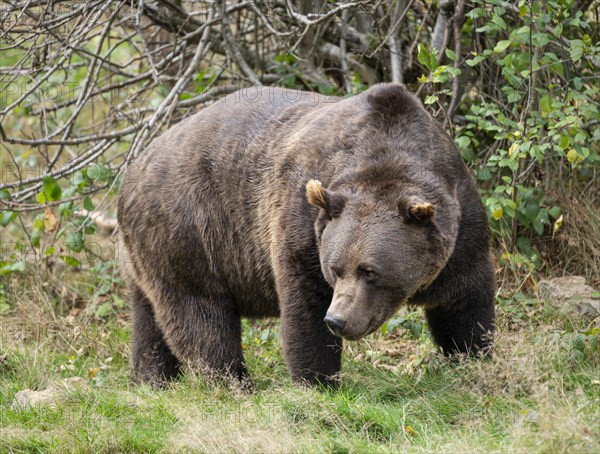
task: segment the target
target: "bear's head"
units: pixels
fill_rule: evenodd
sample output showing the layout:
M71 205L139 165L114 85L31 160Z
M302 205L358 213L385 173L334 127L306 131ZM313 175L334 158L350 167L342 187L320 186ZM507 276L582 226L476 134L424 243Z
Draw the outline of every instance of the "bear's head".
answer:
M332 332L347 339L354 340L372 333L394 314L402 303L407 301L417 291L426 287L434 280L445 265L452 251L453 246L436 222L436 204L416 189L382 199L374 195L357 194L350 191L335 191L327 189L317 180L310 180L305 187L308 203L321 209L315 225L321 265L323 275L335 292L325 320Z

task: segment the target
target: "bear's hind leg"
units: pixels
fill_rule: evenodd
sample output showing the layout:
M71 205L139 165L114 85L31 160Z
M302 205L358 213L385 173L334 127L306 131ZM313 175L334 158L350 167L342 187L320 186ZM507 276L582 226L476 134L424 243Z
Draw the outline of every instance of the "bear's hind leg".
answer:
M161 311L157 315L157 319L165 334L165 338L170 348L182 364L211 378L223 377L236 380L246 387L250 385L242 351L241 340L241 321L232 301L228 299L216 300L187 295L188 296L169 296L162 299L160 307Z
M151 304L140 288L135 285L130 285L131 293L131 304L133 312L132 359L134 376L137 381L149 383L156 386L176 377L180 371L180 364L167 345L161 331L157 325Z
M425 310L426 316L434 341L439 345L446 356L464 353L479 356L489 352L493 343L493 334L495 330L495 312L493 288L473 292L465 298L451 306L437 306Z

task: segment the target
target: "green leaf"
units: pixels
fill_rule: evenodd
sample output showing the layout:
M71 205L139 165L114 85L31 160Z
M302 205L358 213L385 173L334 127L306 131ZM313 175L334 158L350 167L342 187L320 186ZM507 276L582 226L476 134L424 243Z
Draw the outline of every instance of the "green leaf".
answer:
M58 200L61 198L62 192L61 188L53 177L48 176L43 178L43 184L42 191L38 194L37 199L38 204L44 204L50 202Z
M420 43L418 46L418 53L417 57L419 62L429 69L430 71L434 71L438 66L437 59L433 53L428 50L424 44Z
M43 231L44 229L44 214L42 213L36 216L33 223L33 226L35 230L39 230Z
M200 93L201 94L205 92L208 88L214 82L218 75L218 74L219 73L215 72L211 74L207 80L205 80L204 73L202 73L202 78L198 77L197 81L201 84L195 89L196 93Z
M465 148L469 146L471 142L471 138L468 136L459 136L459 137L455 139L455 140L457 147L461 148Z
M527 14L527 8L525 4L524 4L519 7L519 13L520 17L525 17Z
M510 36L511 40L522 44L528 44L529 42L529 38L531 31L529 27L528 26L524 26L510 32Z
M473 67L475 66L486 59L486 57L478 55L479 56L476 56L472 59L466 60L467 65Z
M26 268L26 263L23 261L16 261L18 262L6 263L1 265L0 268L0 275L5 274L7 274L13 272L20 272L25 270Z
M417 80L418 80L419 83L424 84L422 83L427 83L429 81L427 77L423 74L424 75L419 76Z
M3 189L1 190L0 191L0 200L9 200L11 197L9 190Z
M406 321L406 317L397 317L399 318L394 318L388 321L387 324L387 329L390 333L394 331L398 326L402 326Z
M110 302L106 302L102 304L101 304L96 311L95 314L96 317L101 318L105 317L111 314L112 310L111 304Z
M319 84L317 87L319 93L324 95L327 96L334 96L337 94L337 90L335 86L328 84Z
M455 77L459 76L462 72L463 71L459 68L452 67L448 67L447 70L451 75Z
M92 211L95 209L94 205L91 200L89 196L86 196L83 201L83 207L87 210L91 212Z
M477 170L477 179L480 181L490 181L493 177L491 170L487 167L485 167Z
M296 62L296 58L294 55L287 53L284 52L279 54L273 59L277 62L280 63L284 63L290 65L291 65Z
M534 47L540 47L544 46L549 43L551 39L549 34L545 33L534 33L532 37L532 43Z
M562 35L563 27L562 23L559 23L554 27L553 32L552 32L554 36L558 38Z
M498 28L502 30L506 30L506 22L500 16L496 15L495 14L492 18L491 22L495 24Z
M5 227L16 218L17 214L15 212L11 211L3 211L1 216L0 219L0 226Z
M456 61L457 59L456 53L451 50L447 48L446 47L445 54L451 61Z
M68 234L65 241L65 245L70 249L76 252L80 252L83 248L83 237L82 232L78 231L76 232L72 232Z
M532 223L533 227L537 234L541 236L543 234L544 228L544 227L540 220L536 218Z
M38 229L34 229L31 233L30 236L31 242L34 247L39 247L40 245L40 241L43 230Z
M548 212L544 209L545 210L540 210L540 211L537 216L533 222L533 227L537 233L538 235L542 235L544 232L544 225L549 224L548 216Z
M476 32L481 33L489 32L494 31L496 27L495 27L490 23L476 29Z
M548 96L543 96L539 101L540 110L542 115L542 117L546 117L547 115L553 111L551 98Z
M73 176L72 183L78 186L79 186L83 184L84 186L87 181L85 178L83 171L79 170L81 171L77 171Z
M429 63L429 58L430 54L424 44L420 43L419 42L418 48L418 52L417 57L419 62L425 66L427 67Z
M584 352L586 348L586 336L583 334L579 333L574 337L573 344L573 348L580 351L580 352Z
M65 255L60 256L60 258L69 266L76 267L80 265L81 264L80 261L71 256Z
M509 41L511 40L500 40L502 41L498 41L498 42L494 48L493 52L497 54L501 53L509 47L511 42Z
M561 208L558 206L554 206L548 210L548 213L555 219L556 219L560 216L561 212Z
M571 58L574 62L578 61L583 56L585 44L582 40L576 39L570 41L571 46L569 50Z
M429 95L431 96L427 96L424 101L424 104L429 105L435 103L439 99L437 95Z
M107 180L110 175L110 170L105 165L101 164L94 164L88 168L86 172L87 176L90 180Z
M204 71L200 71L196 77L195 80L197 82L202 82L205 76L206 72Z
M478 7L473 9L466 14L467 17L474 19L488 15L486 9L481 7Z
M421 323L415 322L409 322L409 324L408 328L412 335L415 339L419 339L421 337L422 331L422 327Z
M525 209L525 215L526 215L528 219L533 220L537 218L540 211L540 209L539 204L535 202L530 202L532 203L528 203Z

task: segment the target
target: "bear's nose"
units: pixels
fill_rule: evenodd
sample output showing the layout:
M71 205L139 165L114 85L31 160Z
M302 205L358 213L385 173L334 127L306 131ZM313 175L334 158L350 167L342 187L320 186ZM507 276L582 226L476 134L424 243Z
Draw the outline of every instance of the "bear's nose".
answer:
M339 336L345 327L346 325L346 321L340 318L333 315L327 314L324 320L330 330L334 334Z

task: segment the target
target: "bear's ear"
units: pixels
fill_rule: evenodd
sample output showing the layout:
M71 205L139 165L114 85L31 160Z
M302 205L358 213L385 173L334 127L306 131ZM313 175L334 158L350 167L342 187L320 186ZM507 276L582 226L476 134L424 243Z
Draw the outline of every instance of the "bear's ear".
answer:
M384 84L379 84L372 87L367 91L367 101L372 111L387 118L395 118L402 115L408 115L413 116L421 113L423 108L418 100L401 84L389 83Z
M347 199L345 195L330 191L323 187L322 183L317 180L309 180L306 185L306 194L308 202L312 205L325 211L329 218L334 218L339 216L343 210Z
M428 221L432 219L435 213L435 208L432 204L414 196L409 196L407 197L402 197L398 203L398 209L401 216L408 220L419 221Z

